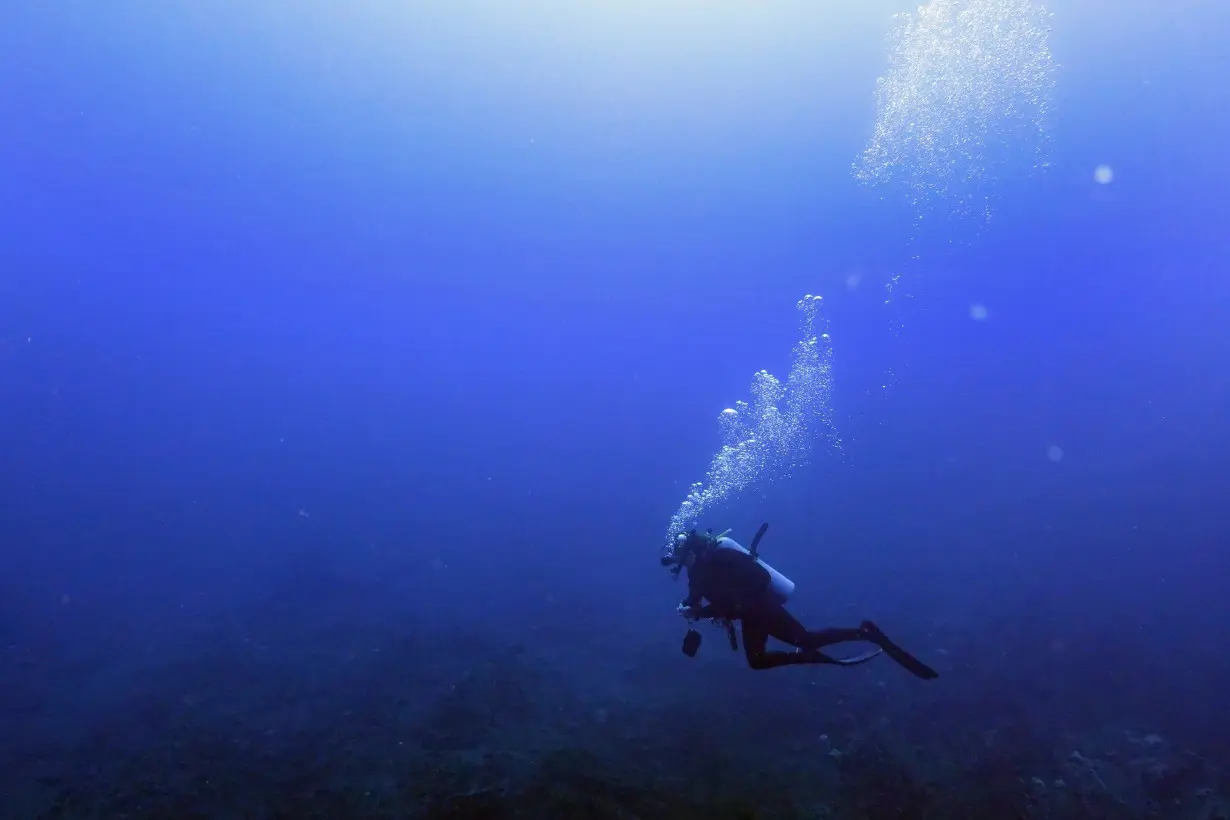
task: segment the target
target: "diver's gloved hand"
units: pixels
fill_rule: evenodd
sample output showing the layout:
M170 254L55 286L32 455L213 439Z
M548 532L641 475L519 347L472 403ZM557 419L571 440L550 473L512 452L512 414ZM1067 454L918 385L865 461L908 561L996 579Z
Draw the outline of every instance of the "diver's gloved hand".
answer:
M686 602L681 602L677 607L677 613L689 620L697 620L698 618L697 609L688 605Z

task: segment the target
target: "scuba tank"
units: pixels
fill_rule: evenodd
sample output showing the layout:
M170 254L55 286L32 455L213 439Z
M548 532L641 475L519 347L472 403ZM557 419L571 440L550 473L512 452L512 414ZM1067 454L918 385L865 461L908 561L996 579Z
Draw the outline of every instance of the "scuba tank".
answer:
M759 565L769 573L771 579L769 588L781 603L785 603L792 594L795 588L795 583L758 557L757 553L744 547L732 539L726 536L722 536L717 539L716 544L719 548L734 549L754 557ZM758 543L758 537L752 542L754 550ZM757 533L762 534L764 528Z

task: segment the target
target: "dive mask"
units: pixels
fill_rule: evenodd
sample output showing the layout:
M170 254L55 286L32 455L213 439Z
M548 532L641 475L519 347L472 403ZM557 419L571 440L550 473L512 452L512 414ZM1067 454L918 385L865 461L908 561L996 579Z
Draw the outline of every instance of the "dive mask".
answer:
M689 556L701 554L709 549L717 540L713 535L712 530L708 530L702 534L693 529L687 533L681 533L676 536L675 541L664 548L660 560L662 567L670 567L672 574L677 577Z

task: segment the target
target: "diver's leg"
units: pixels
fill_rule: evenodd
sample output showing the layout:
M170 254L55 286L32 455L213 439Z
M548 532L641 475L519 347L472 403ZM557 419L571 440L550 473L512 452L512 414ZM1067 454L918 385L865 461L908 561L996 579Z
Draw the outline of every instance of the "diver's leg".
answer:
M741 629L743 646L747 662L750 668L756 669L772 668L776 664L766 665L765 660L768 634L764 629L762 623L752 614L746 614L741 621Z
M767 629L769 635L783 642L802 650L815 650L832 644L853 641L865 641L870 640L860 628L829 628L809 631L780 604L765 613L768 622Z
M882 651L909 672L922 679L933 679L939 676L936 672L894 643L872 621L865 621L857 628L833 628L809 631L782 606L775 603L761 605L745 613L743 620L743 637L746 656L750 667L754 669L767 669L796 664L822 664L855 665L869 660ZM853 658L835 659L819 651L821 647L847 641L866 641L874 644L878 649ZM798 651L789 652L766 650L766 643L769 636L796 647Z
M865 640L856 630L824 630L817 632L809 632L779 604L774 603L757 607L745 613L742 619L742 630L745 653L749 666L753 669L769 669L787 665L822 663L835 663L833 659L818 652L818 647L845 640ZM766 646L769 635L795 647L796 651L767 650ZM815 641L832 638L822 643Z
M775 618L771 607L756 607L745 612L742 618L742 635L746 659L750 668L756 670L761 670L817 661L808 660L803 652L793 651L767 650L766 646Z
M808 660L806 652L797 650L790 651L770 650L764 648L762 641L760 651L754 651L755 647L747 641L747 632L745 628L744 633L744 640L745 654L750 668L756 670L773 669L781 666L824 661L818 660Z
M834 644L855 641L865 641L869 639L857 628L838 628L834 627L816 630L805 630L800 645L803 649L817 649Z

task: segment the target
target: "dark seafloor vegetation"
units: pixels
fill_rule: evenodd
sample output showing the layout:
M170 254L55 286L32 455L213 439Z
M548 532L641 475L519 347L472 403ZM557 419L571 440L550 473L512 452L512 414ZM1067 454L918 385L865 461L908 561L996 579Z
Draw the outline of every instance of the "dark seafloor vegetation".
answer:
M479 628L463 634L415 619L389 620L391 600L371 585L305 572L271 593L260 610L204 630L175 659L136 664L94 697L89 721L60 714L61 736L55 742L19 724L18 714L47 723L55 712L37 654L10 645L7 659L28 673L10 681L7 733L32 733L20 756L3 761L4 816L35 818L481 818L485 817L654 818L1176 818L1206 820L1230 817L1230 775L1221 764L1230 742L1211 722L1187 728L1187 744L1154 727L1111 715L1147 714L1167 693L1163 677L1142 676L1108 691L1101 711L1073 693L1081 669L1130 667L1104 639L1060 651L1005 623L995 632L1016 648L1011 654L985 636L949 643L944 656L993 658L995 662L944 668L944 688L928 692L925 709L914 702L919 690L890 667L760 677L723 658L695 668L686 685L678 685L682 658L663 636L651 636L652 646L629 649L633 631L556 600L574 614L563 628L527 628L518 644ZM1039 657L1079 654L1083 661L1065 672L1061 660L1043 676L1018 665ZM109 665L101 640L99 655L76 661L82 681ZM1027 678L1036 683L1018 693L1004 683ZM526 612L524 623L552 623L540 613ZM1188 704L1174 704L1174 715L1189 714ZM714 633L706 649L722 648Z

